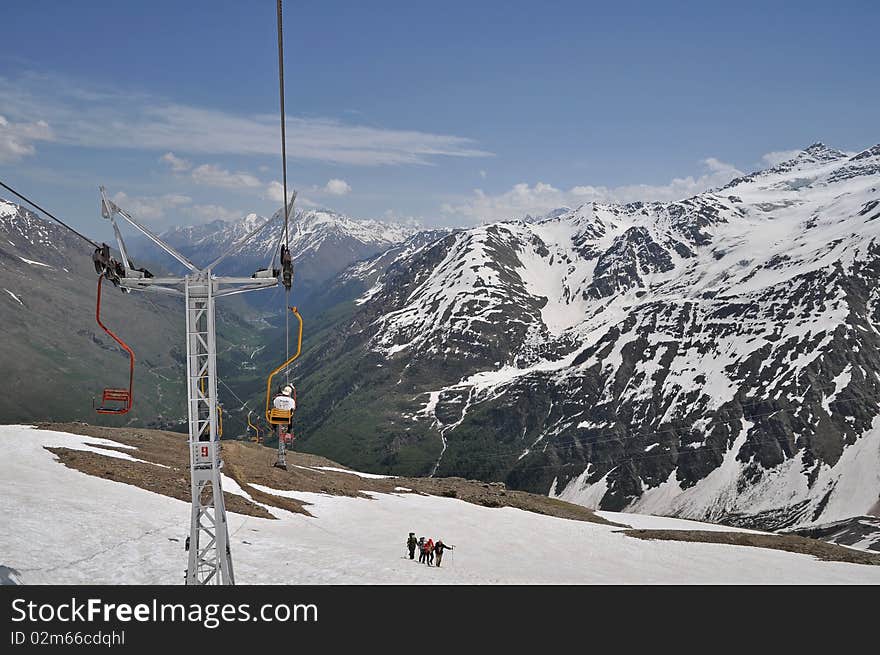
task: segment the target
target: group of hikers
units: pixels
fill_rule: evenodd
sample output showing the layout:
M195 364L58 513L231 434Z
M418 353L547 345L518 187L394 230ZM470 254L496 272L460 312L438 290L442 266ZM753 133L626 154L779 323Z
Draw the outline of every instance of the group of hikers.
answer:
M410 559L414 561L416 549L419 553L419 563L424 563L430 566L434 565L436 559L436 566L440 567L444 551L447 549L454 549L454 546L445 544L440 538L435 542L430 538L421 537L417 539L414 532L410 532L406 544Z

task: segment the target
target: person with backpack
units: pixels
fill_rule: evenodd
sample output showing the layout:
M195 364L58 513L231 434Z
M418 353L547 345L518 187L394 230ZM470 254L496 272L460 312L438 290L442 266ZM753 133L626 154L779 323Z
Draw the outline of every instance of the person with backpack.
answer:
M443 543L442 539L438 539L438 541L434 545L434 552L436 555L436 566L439 568L441 565L442 556L445 549L454 549L454 546Z
M425 550L425 562L428 566L432 566L434 558L434 544L433 539L429 538L428 539L424 546Z
M273 408L288 412L288 423L278 425L278 435L279 441L283 440L287 443L292 443L293 439L292 423L293 419L293 414L296 409L296 399L295 388L288 383L281 386L273 400Z
M417 540L414 533L410 531L406 544L409 554L409 559L414 560L415 550L418 544Z
M421 536L418 541L419 559L419 563L424 563L427 557L427 553L425 549L425 537Z

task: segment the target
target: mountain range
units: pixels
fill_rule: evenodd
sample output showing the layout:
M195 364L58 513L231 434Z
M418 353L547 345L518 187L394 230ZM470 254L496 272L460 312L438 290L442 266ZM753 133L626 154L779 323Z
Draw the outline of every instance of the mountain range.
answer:
M350 218L327 210L298 212L290 222L289 243L296 260L292 303L306 307L305 352L292 371L298 390L297 447L373 473L464 477L498 482L605 510L646 512L769 529L797 530L841 521L880 513L880 361L877 356L880 316L876 289L880 266L880 145L849 154L817 142L788 160L679 202L595 203L466 229L434 230ZM7 336L0 352L9 389L0 402L3 420L92 419L90 398L124 375L125 358L94 323L94 274L87 245L17 205L2 201L0 212L0 325ZM179 428L182 420L182 327L176 302L108 290L107 323L131 342L138 354L134 423ZM224 306L218 326L221 396L233 417L262 405L263 373L283 361L282 297L265 291L253 306L237 301ZM266 219L252 214L242 220L171 229L162 236L197 263L206 263ZM279 245L281 220L238 252L223 271L243 275L269 264ZM138 262L173 269L154 246L131 241ZM232 434L244 433L242 416L236 417Z
M880 512L880 358L880 312L876 290L880 266L880 145L852 154L816 142L787 161L679 202L613 204L591 203L544 218L499 222L421 240L395 255L357 264L337 278L336 286L361 295L336 307L334 317L316 333L298 368L303 448L375 472L462 476L490 480L608 510L642 511L773 529L794 527Z
M275 212L271 225L244 244L234 258L224 262L221 272L237 275L251 275L255 270L272 265L279 268L278 253L281 244L286 241L293 256L295 282L293 299L298 305L309 308L326 306L320 293L329 281L351 264L384 252L420 231L417 226L370 220L355 219L329 210L316 209L294 212L285 237L281 212ZM268 217L250 214L242 219L231 221L218 220L194 226L176 227L162 233L161 238L198 265L206 265L224 252L232 244L266 222ZM152 257L171 270L179 270L179 264L144 238L133 241L132 250L143 258ZM252 304L265 308L273 303L283 306L283 302L269 292L248 297Z

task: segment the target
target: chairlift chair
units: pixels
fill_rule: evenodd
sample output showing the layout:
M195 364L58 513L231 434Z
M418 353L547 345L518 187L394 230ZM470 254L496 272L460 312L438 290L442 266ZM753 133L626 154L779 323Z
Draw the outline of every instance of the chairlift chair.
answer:
M104 388L100 406L94 407L95 403L93 399L93 407L98 414L111 415L122 415L127 413L131 410L133 402L133 376L135 360L134 353L128 345L108 328L104 324L101 319L102 284L105 276L103 274L98 277L96 311L96 318L98 325L129 355L129 383L128 388Z
M267 380L266 411L265 415L268 422L271 426L284 425L289 425L293 413L289 410L279 409L271 406L272 394L272 378L279 372L291 364L294 360L298 358L301 352L303 324L302 318L298 311L297 307L289 307L290 311L296 316L299 322L298 337L296 353L286 361L271 372Z

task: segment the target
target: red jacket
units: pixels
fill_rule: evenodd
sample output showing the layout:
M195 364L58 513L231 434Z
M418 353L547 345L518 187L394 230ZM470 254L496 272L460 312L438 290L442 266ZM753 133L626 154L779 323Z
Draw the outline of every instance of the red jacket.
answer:
M434 544L433 540L429 539L425 544L424 549L426 552L430 552L433 550Z

